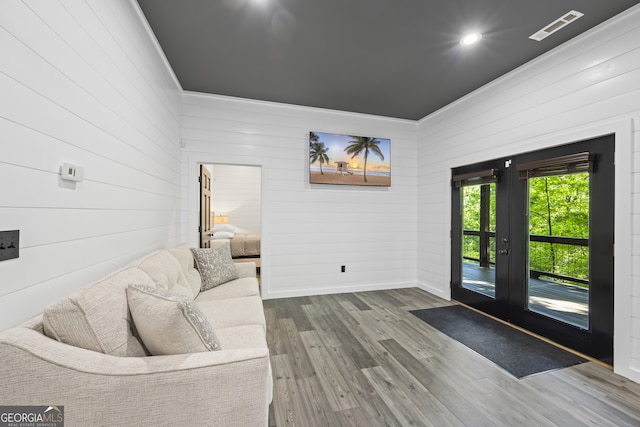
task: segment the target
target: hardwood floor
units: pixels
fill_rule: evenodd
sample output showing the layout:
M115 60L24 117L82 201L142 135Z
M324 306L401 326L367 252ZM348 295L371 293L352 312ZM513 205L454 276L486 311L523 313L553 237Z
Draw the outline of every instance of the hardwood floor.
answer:
M476 353L432 328L407 311L415 309L445 306L452 304L418 289L393 290L270 300L264 301L268 338L274 377L274 395L269 422L271 426L608 426L640 426L640 385L613 374L610 370L591 362L564 369L534 375L519 380Z

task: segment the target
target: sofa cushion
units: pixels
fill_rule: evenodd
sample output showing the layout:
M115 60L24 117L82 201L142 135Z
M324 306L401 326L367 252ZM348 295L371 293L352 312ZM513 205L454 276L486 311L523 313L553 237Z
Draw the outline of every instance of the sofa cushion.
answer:
M249 348L268 348L267 345L265 332L260 325L243 325L241 326L217 329L216 332L221 345L226 350L240 349Z
M141 342L135 335L127 302L126 288L129 283L140 283L153 286L153 280L143 271L133 266L119 271L104 279L80 290L48 306L43 313L43 328L45 335L64 343L82 348L116 356L143 356L148 355Z
M238 273L231 257L230 248L229 244L213 248L192 248L197 269L200 273L202 280L202 284L201 291L205 291L227 282L239 278Z
M194 297L197 296L201 289L201 275L195 267L195 263L193 255L188 245L186 243L181 245L167 250L178 260L186 279L190 286Z
M258 280L254 277L248 277L246 278L240 278L223 284L208 290L200 293L196 298L197 302L220 300L232 298L252 296L260 296Z
M152 355L166 355L213 351L221 349L218 339L210 323L194 301L187 297L175 294L162 289L136 284L127 287L127 296L133 320L144 344Z
M257 265L255 260L250 262L248 261L243 261L236 258L234 261L239 278L251 277L256 278L257 274L256 273L256 267Z
M136 266L144 271L151 277L157 288L163 289L177 294L190 296L192 298L196 295L192 290L190 285L183 272L179 261L168 250L156 251L150 255L132 263L132 265Z
M246 325L260 325L265 332L266 330L266 323L261 298L257 296L245 297L211 301L207 301L197 302L214 329L225 328Z
M250 348L268 348L264 329L258 325L245 325L227 328L217 329L216 332L223 348L230 350ZM273 377L271 369L271 365L269 365L267 374L268 392L267 402L271 402L273 395Z

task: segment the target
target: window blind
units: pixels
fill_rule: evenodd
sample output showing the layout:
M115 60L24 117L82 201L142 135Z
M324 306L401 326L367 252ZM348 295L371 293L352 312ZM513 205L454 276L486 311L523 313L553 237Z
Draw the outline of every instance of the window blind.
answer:
M497 182L497 169L488 169L486 170L466 173L460 174L454 174L452 178L453 183L456 187L460 187L493 183Z
M554 176L587 172L592 172L593 168L594 154L587 152L563 156L519 164L515 165L518 172L519 179L526 179L535 177Z

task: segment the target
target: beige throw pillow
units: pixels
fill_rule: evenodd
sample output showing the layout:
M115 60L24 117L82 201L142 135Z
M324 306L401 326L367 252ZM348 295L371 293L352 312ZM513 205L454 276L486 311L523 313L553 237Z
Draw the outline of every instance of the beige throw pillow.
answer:
M202 278L202 292L232 280L240 278L231 256L230 250L230 246L228 243L215 248L191 248L195 260L196 266Z
M132 283L127 289L127 296L132 317L137 330L147 350L153 355L165 355L212 351L221 350L220 344L216 335L209 322L195 302L185 296L174 294L165 290Z
M139 283L153 286L153 280L140 269L134 267L130 267L119 271L100 281L81 289L66 297L48 306L45 310L43 316L43 328L45 335L64 343L78 347L115 356L122 356L135 357L148 355L132 326L132 321L128 306L126 289L129 283Z

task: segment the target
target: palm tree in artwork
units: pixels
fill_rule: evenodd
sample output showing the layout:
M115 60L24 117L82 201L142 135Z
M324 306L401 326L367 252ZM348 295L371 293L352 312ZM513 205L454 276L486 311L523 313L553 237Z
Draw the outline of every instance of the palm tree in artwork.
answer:
M310 148L311 148L313 144L319 142L319 136L314 132L310 132L309 142L310 144Z
M318 162L320 165L320 171L323 176L322 164L327 163L328 165L329 159L327 153L330 149L326 147L323 142L310 142L310 163Z
M370 151L377 155L382 160L384 160L384 156L379 147L380 141L375 138L368 137L352 136L356 140L349 141L349 145L344 150L347 154L351 155L351 159L364 152L364 166L363 170L364 174L364 182L368 182L366 174L367 162L368 156Z

